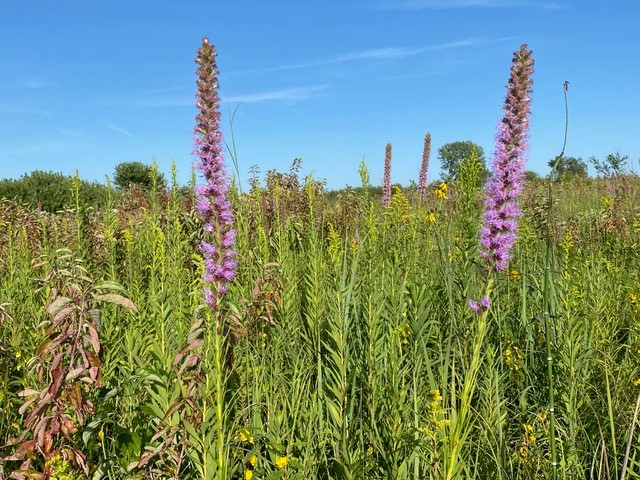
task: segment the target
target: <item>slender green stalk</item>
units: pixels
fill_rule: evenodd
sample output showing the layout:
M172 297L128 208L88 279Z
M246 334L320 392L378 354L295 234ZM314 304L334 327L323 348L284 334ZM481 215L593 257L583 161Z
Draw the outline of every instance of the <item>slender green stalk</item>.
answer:
M566 146L568 127L568 104L567 97L568 83L564 83L565 121L565 132L562 150L553 166L548 179L548 200L547 212L545 254L543 289L543 321L545 336L548 386L549 420L549 440L551 460L552 480L557 480L557 461L555 423L555 410L553 362L553 351L551 333L551 319L555 317L555 306L551 300L553 284L553 262L551 238L551 226L553 215L553 185L555 173L560 159L563 157Z
M456 415L452 426L453 430L452 435L449 440L451 447L447 462L446 480L451 480L457 477L459 468L460 453L468 435L473 427L469 422L469 415L471 411L471 402L477 386L477 382L478 372L482 363L482 349L487 332L488 322L488 315L491 309L485 309L480 316L475 333L472 350L471 361L465 373L463 383L459 408L456 409ZM493 277L490 276L487 281L484 297L490 297L493 284Z

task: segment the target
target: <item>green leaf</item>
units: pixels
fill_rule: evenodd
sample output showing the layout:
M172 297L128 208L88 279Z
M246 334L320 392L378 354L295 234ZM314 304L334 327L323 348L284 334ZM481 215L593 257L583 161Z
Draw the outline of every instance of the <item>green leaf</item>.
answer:
M100 420L96 420L91 422L87 424L82 433L82 439L85 445L87 445L92 437L94 436L94 432L98 429L101 423L101 421Z
M140 456L142 444L140 436L134 432L127 431L119 434L116 438L115 443L115 449L119 464L125 469L126 469L131 462L138 459Z
M106 281L102 283L99 283L101 284L95 286L95 289L100 290L105 289L110 290L114 290L118 291L125 292L125 288L120 284L118 282L112 281Z

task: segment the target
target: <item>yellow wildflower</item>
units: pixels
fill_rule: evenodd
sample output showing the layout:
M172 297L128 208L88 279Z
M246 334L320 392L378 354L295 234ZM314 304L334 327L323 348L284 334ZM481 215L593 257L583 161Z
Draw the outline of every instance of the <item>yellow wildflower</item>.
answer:
M244 428L239 430L237 435L240 440L243 444L254 444L254 439L250 433L249 429L248 428Z
M252 455L249 460L249 462L252 466L256 467L255 466L257 462L257 458L256 455Z
M280 469L282 469L286 468L289 462L289 458L286 456L282 457L277 457L275 463L276 467Z
M447 198L446 193L447 189L447 185L446 183L442 183L441 185L436 188L435 193L438 198L444 200Z
M435 223L436 219L435 213L432 211L426 214L426 221L429 223Z
M252 480L253 476L254 475L252 470L245 470L244 475L244 479L247 480Z
M100 442L101 441L104 439L104 434L103 430L100 430L97 435L97 436Z

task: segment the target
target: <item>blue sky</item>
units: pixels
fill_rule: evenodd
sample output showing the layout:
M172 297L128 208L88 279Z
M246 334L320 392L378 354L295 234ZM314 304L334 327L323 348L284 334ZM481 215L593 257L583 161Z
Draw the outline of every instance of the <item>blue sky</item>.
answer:
M295 1L113 0L92 3L85 0L25 0L0 2L0 146L0 178L16 177L37 169L72 174L76 168L84 179L103 181L121 161L157 162L166 173L173 158L177 164L181 182L189 178L192 162L196 51L204 35L217 47L226 139L231 140L228 111L236 109L234 129L241 179L246 182L250 166L257 165L263 174L270 169L286 170L295 157L302 157L304 172L326 180L329 188L359 184L358 165L364 156L374 184L380 182L386 142L393 143L392 180L405 185L417 178L425 132L432 133L431 181L438 178L437 148L448 142L467 139L482 145L488 160L493 151L493 138L500 115L513 50L527 42L536 60L528 169L547 174L547 162L560 151L564 132L563 80L569 81L570 130L566 154L586 159L618 151L631 157L637 172L640 153L640 41L637 36L640 3L636 0L353 0Z

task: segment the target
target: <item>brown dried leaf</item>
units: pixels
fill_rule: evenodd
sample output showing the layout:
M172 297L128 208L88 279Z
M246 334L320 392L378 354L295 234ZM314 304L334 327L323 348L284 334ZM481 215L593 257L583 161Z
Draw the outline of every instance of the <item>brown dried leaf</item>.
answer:
M48 306L46 310L49 314L54 316L61 310L66 306L73 301L72 299L67 297L62 296L57 298Z
M36 440L28 440L19 445L15 452L10 456L3 459L6 460L23 460L26 456L34 451L36 446Z
M37 400L38 400L38 397L36 396L29 398L19 409L18 412L21 415L23 415L30 405Z
M66 375L65 379L66 383L77 378L83 374L86 370L84 367L78 367L73 369Z
M91 344L93 347L96 354L99 354L101 350L101 344L100 339L98 333L94 327L90 326L89 327L89 332Z
M118 294L111 293L109 294L103 294L95 295L94 300L110 303L124 307L130 309L138 314L138 309L131 300L123 296Z
M20 397L28 397L34 395L36 395L40 393L41 392L33 389L26 389L26 390L19 391L17 395Z
M52 327L55 327L59 325L70 313L74 311L76 307L73 305L69 306L67 306L59 310L55 315L52 321Z

